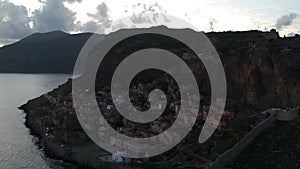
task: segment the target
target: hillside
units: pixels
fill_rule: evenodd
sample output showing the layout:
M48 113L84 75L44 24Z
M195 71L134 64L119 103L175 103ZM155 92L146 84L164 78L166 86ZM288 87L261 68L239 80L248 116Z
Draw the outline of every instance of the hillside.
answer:
M111 75L122 60L135 51L147 48L160 48L172 52L188 63L197 81L202 98L200 104L201 108L195 125L192 130L180 144L169 151L141 162L132 161L132 166L138 166L142 168L181 168L195 166L199 168L213 162L216 158L234 145L268 117L267 113L262 113L261 110L274 107L286 108L299 106L300 100L300 37L280 38L277 31L273 30L269 32L254 31L207 33L208 37L216 49L224 66L227 83L227 101L224 113L217 129L212 137L203 144L198 144L198 136L206 117L206 113L210 105L210 83L204 66L184 44L162 36L154 34L138 35L120 42L107 52L99 67L96 82L96 97L98 105L106 119L114 129L126 131L127 136L148 137L161 132L160 127L151 127L153 123L138 124L121 116L117 109L108 109L107 105L114 104L110 98ZM96 164L92 160L99 157L99 153L106 154L103 150L95 145L85 134L78 121L74 107L83 103L73 100L71 91L72 87L71 80L50 92L38 98L29 101L21 107L26 113L26 124L34 134L39 136L47 142L41 142L40 146L44 147L46 153L58 158L78 163L81 167L106 168L111 164L118 164L104 162L100 160ZM152 87L160 88L171 98L169 90L176 91L176 85L168 76L158 79L162 74L158 71L149 70L138 74L130 89L146 88L150 91ZM173 124L172 119L177 118L172 109L166 109L162 115L155 121L167 127ZM132 92L133 99L132 103L142 107L146 101L147 92L143 92L144 96L136 94ZM77 147L91 147L98 152L92 156L86 156ZM239 159L235 163L237 168L250 158L257 159L252 154ZM291 136L292 142L283 148L290 149L298 140ZM89 63L94 63L94 59L99 55L90 55ZM76 157L79 153L81 158L91 160L84 163ZM86 75L91 75L92 68L87 65ZM55 137L58 132L63 132L65 137ZM264 135L269 133L263 133L257 137L268 140ZM60 148L58 149L49 146L49 141ZM269 147L274 148L277 144L276 139ZM91 91L85 85L83 93ZM282 158L272 152L272 158ZM175 94L174 98L173 102L181 98ZM190 57L183 58L187 51ZM175 30L181 33L188 30ZM46 121L46 123L39 123L35 121ZM261 159L257 163L268 161ZM256 147L260 154L262 149ZM275 128L270 135L278 130ZM292 126L286 126L289 131ZM286 141L285 137L280 142ZM45 130L50 126L51 130ZM85 84L85 79L81 79ZM65 148L61 148L62 143ZM52 137L44 137L50 135Z
M257 106L261 108L276 107L292 107L300 104L300 36L281 38L275 30L269 32L255 31L233 32L219 32L207 33L208 38L210 39L219 54L224 66L228 85L228 97L238 101L243 104ZM87 33L72 35L58 31L46 33L37 33L23 39L16 43L0 48L0 73L72 73L75 61L83 45L92 34ZM132 42L123 44L111 51L105 59L107 64L101 65L102 75L103 77L112 73L111 67L116 67L122 58L134 50L141 49L145 47L140 45L140 40L133 40ZM147 37L148 42L144 45L152 47L156 47L163 46L163 48L173 51L179 56L188 49L179 45L170 43L168 39L161 39L153 37ZM204 67L202 65L196 74L201 93L209 95L210 88Z
M72 35L59 31L53 31L55 32L43 33L36 33L29 36L13 44L0 48L0 72L3 73L72 73L74 64L81 49L84 44L91 35L91 33L87 33Z

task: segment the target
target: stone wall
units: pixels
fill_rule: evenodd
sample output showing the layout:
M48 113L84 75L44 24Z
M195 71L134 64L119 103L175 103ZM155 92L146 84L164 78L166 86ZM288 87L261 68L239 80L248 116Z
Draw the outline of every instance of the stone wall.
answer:
M224 166L229 163L236 158L236 157L252 140L259 134L267 128L271 126L273 122L277 119L277 113L272 113L269 117L262 122L256 127L253 129L242 139L232 148L228 150L217 158L218 159L207 168L210 169L218 169Z

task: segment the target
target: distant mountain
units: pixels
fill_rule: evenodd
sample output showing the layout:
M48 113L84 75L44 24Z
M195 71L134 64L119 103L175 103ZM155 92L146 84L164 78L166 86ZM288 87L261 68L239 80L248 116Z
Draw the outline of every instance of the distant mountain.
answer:
M61 31L52 31L54 32L42 33L36 33L29 36L13 44L5 46L0 49L0 73L72 73L75 62L81 49L92 33L85 33L72 35Z

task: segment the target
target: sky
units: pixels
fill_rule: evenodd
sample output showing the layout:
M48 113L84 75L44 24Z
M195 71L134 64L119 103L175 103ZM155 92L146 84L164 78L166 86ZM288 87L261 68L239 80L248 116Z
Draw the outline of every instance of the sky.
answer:
M163 16L157 24L165 24L168 26L173 21L172 17L179 18L192 25L198 30L207 32L212 31L234 31L257 30L268 31L273 28L277 30L281 36L291 36L295 34L300 34L300 0L205 0L114 0L0 0L0 46L12 43L29 35L36 32L47 32L55 30L59 30L71 33L89 32L108 33L121 28L136 27L136 25L143 25L142 27L155 20L155 17L145 17L149 14L156 16ZM123 22L115 22L124 17L128 17L133 26ZM186 24L177 24L177 26L184 28Z

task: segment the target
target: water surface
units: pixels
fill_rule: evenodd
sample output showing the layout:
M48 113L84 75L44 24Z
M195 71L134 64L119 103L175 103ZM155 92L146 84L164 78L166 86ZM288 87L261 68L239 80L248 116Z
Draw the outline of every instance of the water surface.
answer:
M29 130L24 126L25 118L25 114L16 108L25 103L30 99L41 95L55 88L60 84L64 83L71 75L59 74L0 74L0 169L47 169L74 168L60 161L48 159L34 142L36 142L36 138L30 135Z

